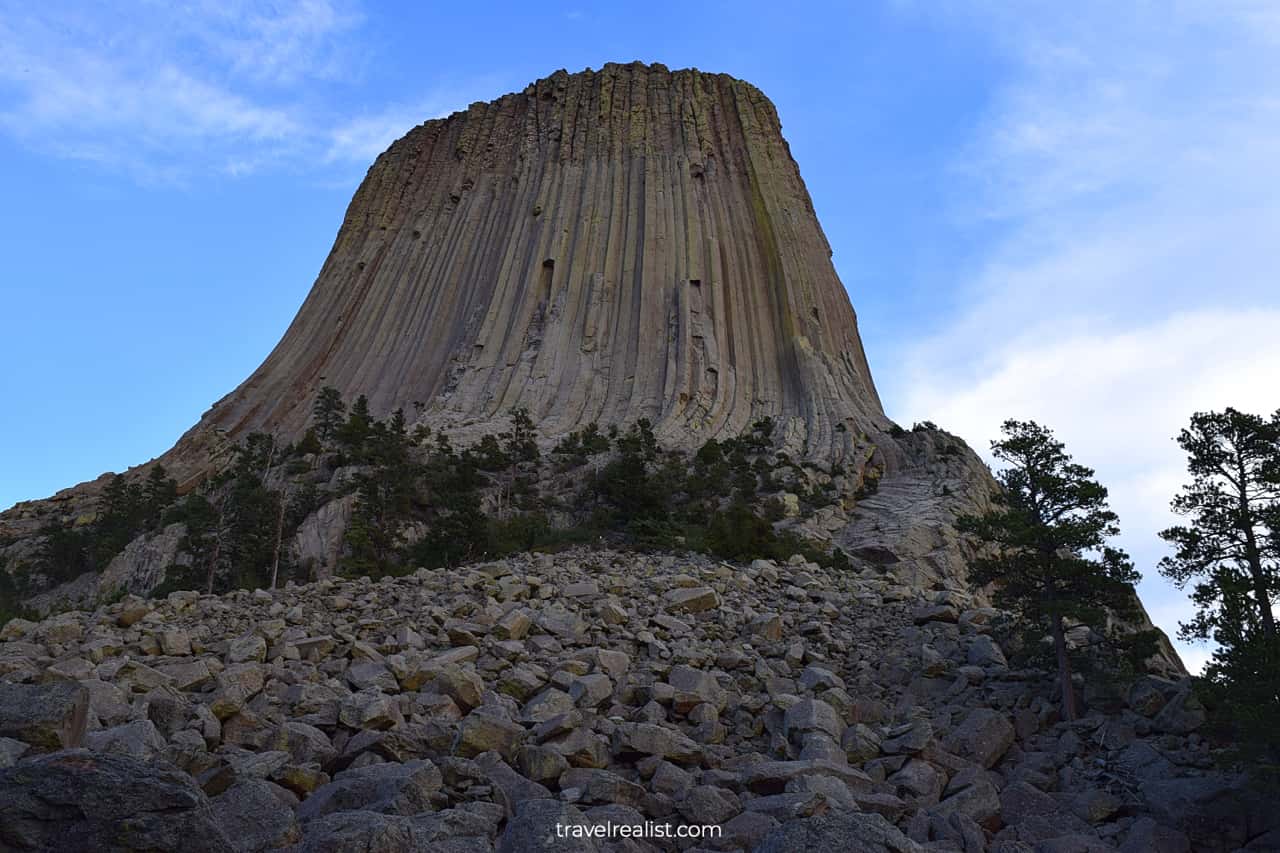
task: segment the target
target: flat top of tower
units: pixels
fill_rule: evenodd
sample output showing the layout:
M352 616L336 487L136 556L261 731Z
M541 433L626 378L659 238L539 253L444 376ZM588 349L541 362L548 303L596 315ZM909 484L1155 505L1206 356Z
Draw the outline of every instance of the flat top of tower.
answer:
M609 62L597 69L588 67L574 73L562 68L529 83L523 90L500 95L488 100L473 102L469 107L496 103L508 98L519 97L534 97L538 92L550 91L567 86L571 80L626 79L643 76L651 83L659 82L665 74L673 87L689 79L713 81L720 86L744 89L754 98L773 104L760 89L749 82L722 72L707 72L694 67L672 70L663 63L648 63L638 60L625 63ZM449 116L434 121L447 120L468 111L464 109L456 111Z

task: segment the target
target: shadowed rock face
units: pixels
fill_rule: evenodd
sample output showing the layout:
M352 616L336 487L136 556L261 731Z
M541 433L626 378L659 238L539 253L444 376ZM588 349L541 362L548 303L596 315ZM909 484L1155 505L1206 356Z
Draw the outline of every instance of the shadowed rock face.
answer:
M401 407L428 422L459 425L525 406L548 437L597 421L604 424L651 418L663 443L693 447L716 435L735 434L765 414L782 419L808 453L845 453L862 433L875 437L887 424L864 357L854 315L772 103L754 86L726 76L633 63L573 74L558 72L522 91L416 127L378 158L352 200L336 241L307 300L277 347L249 379L209 411L187 440L215 428L237 436L251 429L301 433L318 388L334 385L348 398L365 393L376 415Z

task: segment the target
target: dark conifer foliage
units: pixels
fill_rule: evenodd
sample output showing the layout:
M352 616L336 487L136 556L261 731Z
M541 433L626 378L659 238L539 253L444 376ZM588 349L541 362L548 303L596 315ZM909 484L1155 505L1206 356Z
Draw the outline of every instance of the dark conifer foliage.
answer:
M348 575L383 576L527 550L552 550L580 543L606 543L618 547L702 551L728 559L787 558L798 552L825 564L848 565L845 555L773 527L784 515L776 498L778 471L800 468L772 446L773 421L762 419L741 437L709 442L694 455L661 449L648 419L604 431L595 423L567 437L544 459L529 413L513 409L507 430L481 436L471 447L454 448L447 435L419 426L410 431L402 410L377 419L363 396L348 406L333 388L323 388L313 404L313 425L295 447L262 432L244 436L230 465L183 496L161 465L153 466L143 480L117 475L106 487L94 522L79 528L50 525L38 571L53 584L102 568L134 540L173 524L185 525L178 548L183 557L152 595L187 587L211 592L268 586L306 577L310 567L291 565L288 545L309 515L325 502L353 495L353 509L345 533L339 570ZM809 510L831 501L829 494L816 487L799 496Z
M982 515L960 518L958 528L991 548L991 553L974 561L970 578L976 585L995 584L997 601L1019 613L1032 632L1032 647L1037 636L1049 635L1052 639L1065 719L1079 716L1072 676L1072 659L1066 638L1068 623L1086 626L1101 640L1122 638L1107 636L1107 614L1132 610L1137 599L1131 586L1141 578L1124 552L1107 544L1119 532L1117 515L1107 506L1107 489L1095 480L1093 469L1074 463L1050 430L1035 423L1007 420L1002 427L1004 439L991 442L995 457L1009 466L996 475L1003 488L996 508Z
M330 386L322 388L313 404L312 410L315 433L320 441L327 441L332 437L343 422L343 417L346 408L337 389Z
M89 524L68 527L54 524L44 528L44 539L34 571L55 582L70 580L86 572L101 570L137 536L157 529L162 526L165 510L176 500L177 485L162 465L154 465L143 483L131 482L122 475L116 475L108 483L99 502L97 512Z
M1180 588L1190 585L1197 614L1180 628L1185 638L1213 641L1217 646L1199 684L1220 736L1239 745L1239 754L1266 781L1280 785L1280 645L1273 611L1280 594L1280 410L1268 418L1228 408L1221 412L1197 412L1176 440L1187 455L1190 480L1172 502L1172 510L1188 522L1165 530L1160 535L1177 549L1160 563L1160 571Z
M1165 529L1160 536L1176 547L1176 554L1161 561L1160 571L1181 588L1194 582L1192 597L1198 608L1196 618L1183 626L1183 635L1193 639L1211 639L1228 643L1238 642L1247 633L1258 633L1271 640L1277 636L1273 609L1280 592L1280 412L1269 419L1228 408L1222 412L1196 413L1176 441L1186 453L1191 480L1172 501L1172 509L1190 523Z

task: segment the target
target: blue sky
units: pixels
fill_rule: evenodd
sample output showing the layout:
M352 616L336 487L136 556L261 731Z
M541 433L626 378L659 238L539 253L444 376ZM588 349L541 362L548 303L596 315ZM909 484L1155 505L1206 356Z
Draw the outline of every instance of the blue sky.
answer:
M1185 599L1154 574L1168 502L1182 475L1172 436L1193 410L1229 405L1266 412L1280 406L1280 96L1280 7L1268 2L1132 3L875 2L783 5L774 3L522 4L361 3L338 0L46 3L0 1L0 242L2 253L0 507L143 461L162 451L256 366L280 336L320 268L352 192L375 155L415 123L515 90L548 73L636 59L730 73L757 84L774 100L859 316L872 367L890 415L904 424L929 417L983 451L1004 417L1035 418L1056 428L1078 460L1095 467L1112 491L1153 617L1170 631L1187 613ZM1183 649L1193 666L1205 650Z

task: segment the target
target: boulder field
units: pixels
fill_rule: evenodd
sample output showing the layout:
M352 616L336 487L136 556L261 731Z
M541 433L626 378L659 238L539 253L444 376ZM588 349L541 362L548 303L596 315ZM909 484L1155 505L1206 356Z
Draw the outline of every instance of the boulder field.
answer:
M839 572L802 561L726 565L703 557L575 550L382 579L337 580L216 596L177 591L158 601L134 598L33 623L15 619L0 634L0 850L365 851L637 851L671 850L816 851L1257 851L1280 847L1276 812L1238 778L1216 770L1214 749L1198 731L1206 717L1186 682L1146 675L1126 685L1086 689L1088 712L1080 721L1061 723L1046 673L1011 668L993 630L1003 615L959 589L909 587L888 571Z

